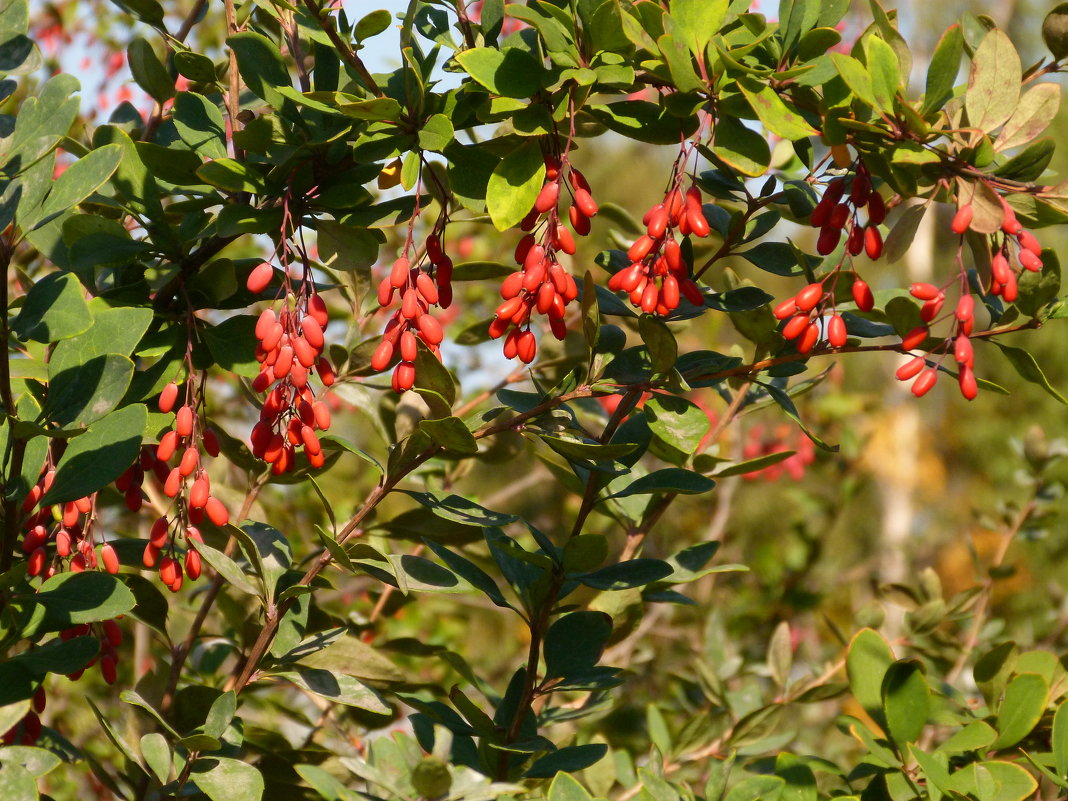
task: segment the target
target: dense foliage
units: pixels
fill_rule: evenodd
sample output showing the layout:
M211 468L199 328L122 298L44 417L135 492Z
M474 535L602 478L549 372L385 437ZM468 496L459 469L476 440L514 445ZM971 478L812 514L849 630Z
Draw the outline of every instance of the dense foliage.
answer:
M774 13L727 0L412 0L404 14L320 6L317 0L178 4L131 0L94 8L99 33L73 3L38 9L10 0L0 12L0 254L6 273L0 305L0 483L0 796L5 798L373 799L887 799L1013 801L1068 792L1068 720L1062 537L1056 535L1065 444L1031 425L1063 399L1038 362L1064 348L1042 334L1067 315L1055 250L1068 215L1068 187L1053 182L1060 71L1068 50L1068 7L1054 8L1040 25L1048 53L1029 66L990 18L965 14L916 65L894 11L842 1L783 0ZM980 517L969 552L960 540L899 565L874 565L873 507L923 495L926 534L966 525L927 440L891 419L935 401L950 405L939 446L956 450ZM105 121L62 65L63 45L82 35L105 52L106 79L130 73ZM372 73L363 56L399 26L394 71ZM881 372L911 388L907 412ZM988 422L970 437L950 418ZM1011 554L1021 541L1033 547L1022 568ZM904 542L886 542L883 552L904 559ZM995 439L997 459L973 458Z

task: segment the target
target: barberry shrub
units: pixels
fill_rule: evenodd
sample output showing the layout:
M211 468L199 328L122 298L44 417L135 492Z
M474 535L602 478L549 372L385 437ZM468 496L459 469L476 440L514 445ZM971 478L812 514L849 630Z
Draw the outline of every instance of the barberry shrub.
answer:
M844 547L824 569L819 547L862 482L855 414L878 420L880 372L936 403L940 376L957 385L939 400L960 416L1011 391L1039 409L1028 384L1065 403L1038 363L1045 341L1024 334L1066 315L1055 244L1068 217L1068 193L1050 171L1068 32L1068 9L1058 5L1040 24L1048 55L1025 54L987 17L965 15L914 65L903 19L879 2L784 0L775 11L743 0L530 0L524 3L412 0L402 15L310 1L179 4L129 0L97 10L108 53L108 77L127 74L137 89L101 122L55 43L95 24L73 3L37 8L12 0L0 12L0 258L3 262L0 377L0 796L11 801L47 797L262 799L814 799L818 798L1023 800L1068 792L1068 674L1059 655L1068 625L1050 603L1019 625L1000 615L1014 542L1037 542L1058 510L1060 442L1031 431L1022 441L1012 503L988 512L972 555L985 572L960 586L932 569L890 577L866 605L818 603L868 576L867 555ZM770 537L751 580L718 554L740 491L763 521L739 538ZM365 57L386 34L400 36L387 72L374 72ZM998 436L1024 435L1028 421L1020 414L997 418ZM798 483L815 473L801 519L789 514Z

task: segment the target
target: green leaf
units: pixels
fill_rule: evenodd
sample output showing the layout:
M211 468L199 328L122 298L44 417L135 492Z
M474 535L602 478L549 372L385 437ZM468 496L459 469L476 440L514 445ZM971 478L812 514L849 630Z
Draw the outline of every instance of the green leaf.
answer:
M1063 702L1058 707L1053 719L1052 728L1052 749L1057 775L1063 779L1068 777L1068 702Z
M88 571L79 573L66 572L57 574L43 583L36 597L37 602L45 608L45 615L42 630L61 630L72 626L111 619L127 613L134 608L135 600L133 593L115 576L101 571Z
M550 786L547 797L548 801L595 801L592 797L578 781L575 777L566 772L557 772Z
M651 102L638 100L624 100L605 105L590 105L585 108L592 116L611 130L634 140L651 144L678 144L681 138L691 135L696 129L697 124L696 117L681 119L672 115L665 109Z
M236 315L225 320L217 326L202 327L203 338L216 364L224 369L245 377L253 378L259 373L260 364L256 359L256 340L254 334L257 318L251 315Z
M382 9L371 12L361 18L354 27L353 35L357 42L361 42L383 32L389 28L392 22L392 17L389 11Z
M706 47L724 23L728 6L728 0L673 0L670 6L670 16L675 21L679 36L694 55L703 60Z
M639 332L648 349L654 373L661 374L666 373L673 368L678 358L678 345L668 326L657 317L649 314L643 314L639 319Z
M119 144L109 144L91 151L68 167L58 179L41 205L34 213L32 220L21 220L26 231L39 226L59 214L76 206L109 180L118 167L122 158L123 150Z
M612 621L610 616L603 612L589 611L579 611L562 616L551 625L545 637L544 652L546 667L546 678L566 678L583 673L596 665L612 632Z
M190 776L200 790L213 801L260 801L263 795L264 785L263 777L254 766L241 760L223 757L199 758L194 764Z
M419 146L423 149L438 152L442 152L454 139L455 134L453 126L449 118L443 114L435 114L428 118L418 132Z
M994 29L987 34L973 56L968 86L965 95L965 107L970 125L986 132L992 131L1007 121L1015 111L1019 101L1022 77L1022 67L1019 55L1008 36L999 29Z
M491 218L497 230L504 231L517 225L531 210L543 184L545 173L545 165L540 146L536 140L526 140L501 160L492 172L487 186L486 205Z
M461 454L472 455L478 453L478 445L472 434L460 418L454 416L438 419L420 421L419 428L427 434L431 440L446 450Z
M620 498L634 495L660 493L669 492L679 494L698 494L710 491L715 485L715 481L691 470L671 467L658 470L637 479L620 491L612 494L608 498Z
M466 498L453 494L442 497L429 493L406 490L400 490L431 510L436 515L444 519L469 525L482 526L502 526L519 520L518 516L489 510Z
M830 57L842 78L854 96L862 102L874 108L878 105L875 96L870 74L860 62L851 56L841 53L831 53Z
M997 751L1013 746L1029 734L1037 724L1046 708L1049 691L1049 686L1043 677L1034 673L1023 673L1014 677L1007 685L1004 699L998 711L995 727L1000 735L991 747Z
M37 801L39 796L34 776L25 768L14 762L5 761L0 768L0 796L7 801Z
M705 435L709 433L711 426L707 413L688 400L673 396L659 395L650 399L644 406L644 412L650 428L660 439L687 454L691 454L696 451Z
M204 560L232 586L236 589L244 593L255 596L260 596L262 592L247 579L243 570L231 559L222 552L204 543L193 541L192 546L200 553Z
M279 674L303 689L337 703L369 711L379 715L389 714L391 710L382 700L377 693L362 682L347 674L316 668L305 668L297 671Z
M268 525L256 522L245 522L232 531L243 544L264 583L268 598L273 598L279 580L292 565L292 553L290 543L282 533Z
M738 87L759 119L769 131L785 139L796 140L819 134L796 112L787 107L776 91L770 86L748 77L738 78Z
M782 751L775 759L775 774L786 783L780 801L817 801L818 792L815 775L804 759Z
M424 543L444 562L447 567L474 587L482 592L496 605L503 608L512 608L504 597L493 578L477 565L460 555L450 550L443 545L428 538Z
M42 412L43 416L62 427L89 425L111 412L122 400L131 382L134 372L134 363L127 357L116 353L92 358L80 365L66 368L54 373L50 364L49 390Z
M922 663L917 660L903 660L889 665L882 683L882 707L890 736L899 747L903 749L905 744L917 739L925 726L930 710L930 692Z
M230 158L219 158L201 165L196 171L197 176L205 182L211 185L230 192L249 192L259 194L266 192L266 184L263 177L258 171L246 164Z
M89 329L93 321L82 287L76 276L71 273L52 273L38 280L30 289L18 314L11 324L12 331L23 341L32 340L44 343L56 342L82 333Z
M943 33L936 47L927 72L925 93L920 113L925 116L941 108L953 97L954 85L959 68L964 44L962 30L960 24L954 24Z
M901 81L898 69L898 60L893 48L883 40L874 36L870 36L863 40L868 70L871 77L873 93L880 109L887 114L893 114L895 109L895 101Z
M166 783L170 776L172 764L172 755L166 739L163 735L157 732L151 732L141 737L140 746L142 757L161 783Z
M282 57L278 45L261 35L250 30L228 37L226 42L234 52L237 58L239 72L247 88L277 110L283 107L285 99L276 87L292 87L290 76Z
M46 775L63 763L62 759L57 755L41 747L15 746L0 747L0 764L11 763L18 764L37 778Z
M146 406L134 404L112 412L93 423L85 433L71 440L56 467L56 474L51 488L41 500L42 505L58 504L84 497L104 487L116 479L137 459L148 418Z
M181 50L174 53L174 63L178 73L193 82L210 84L215 83L217 79L214 63L207 56L191 51Z
M1020 348L1005 345L996 341L994 343L1000 350L1021 377L1030 382L1038 385L1059 402L1068 406L1068 401L1052 386L1032 354Z
M113 308L92 308L92 326L82 334L63 340L56 345L49 360L49 372L53 375L87 362L96 357L111 354L131 356L153 319L152 309L133 307L117 307Z
M161 63L151 45L142 37L137 37L129 43L127 50L128 65L136 83L155 100L161 104L175 95L174 83L165 66Z
M680 92L697 92L705 88L705 83L697 74L693 66L691 52L683 41L666 33L657 40L658 46L667 64L676 89Z
M225 132L225 123L219 107L200 94L191 92L180 92L175 99L172 120L179 136L182 141L205 160L224 159L227 155Z
M784 778L777 776L751 776L740 781L729 790L724 797L724 801L778 801L782 796L785 785Z
M576 577L585 585L599 590L612 591L624 590L647 585L673 574L673 567L668 563L657 559L639 558L612 565L588 574Z
M1061 87L1057 83L1042 83L1033 87L1023 94L1015 110L1002 129L993 146L996 151L1003 151L1024 145L1032 141L1050 125L1056 117L1060 106Z
M562 776L588 768L604 757L608 750L608 745L601 743L590 743L590 744L567 746L537 759L522 776L528 779L547 779L558 775Z
M949 754L962 753L986 749L994 742L998 735L996 731L984 721L973 721L957 731L948 739L940 745L937 750Z
M879 634L871 629L865 628L855 635L849 645L846 660L846 666L851 691L864 710L881 726L885 728L886 720L883 711L882 685L890 665L894 663L894 655L887 641Z
M765 137L743 124L733 117L725 116L717 120L714 127L712 148L715 155L730 167L745 176L756 177L764 174L769 167L771 160L771 153L769 145Z
M456 60L466 72L480 84L494 94L502 96L524 99L528 98L540 89L543 70L540 64L527 52L518 48L509 48L503 51L487 47L477 47L457 53Z

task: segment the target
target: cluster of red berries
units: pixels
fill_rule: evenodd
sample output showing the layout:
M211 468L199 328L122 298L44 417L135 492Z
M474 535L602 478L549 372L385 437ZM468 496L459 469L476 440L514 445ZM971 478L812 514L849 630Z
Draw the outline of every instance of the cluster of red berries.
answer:
M974 327L974 297L969 294L961 294L953 313L954 337L944 341L942 356L932 365L925 356L916 356L901 366L895 373L898 380L906 381L915 379L910 390L918 397L925 395L937 382L939 365L946 354L952 341L954 359L958 364L958 382L961 393L968 400L974 399L978 392L978 385L974 373L974 351L969 337ZM924 323L907 333L902 340L902 347L906 350L914 350L930 336L929 325L935 321L945 302L945 290L923 281L911 284L910 294L923 302L920 314Z
M64 641L77 637L89 636L98 638L100 642L100 652L84 667L74 673L68 674L68 678L73 681L79 680L86 670L98 664L103 680L109 684L114 684L117 677L118 653L117 649L123 640L122 632L115 619L110 619L99 623L78 625L59 631L59 638ZM0 739L4 745L32 745L37 742L42 732L42 723L39 715L46 709L47 697L43 684L38 686L32 698L31 709L18 722L2 735Z
M260 372L252 384L254 391L267 393L258 421L252 429L250 440L253 454L271 464L273 474L278 475L296 468L296 450L303 447L309 464L318 468L326 462L315 430L329 427L329 412L316 414L311 410L316 406L326 407L316 400L309 382L310 369L314 368L324 386L331 386L335 379L333 368L323 353L325 346L324 330L328 322L328 313L325 304L317 293L305 291L307 283L303 283L292 310L288 306L277 315L273 308L264 309L257 321L255 335L258 341L257 358L261 364Z
M1013 303L1018 296L1017 274L1023 269L1035 272L1041 271L1043 264L1041 260L1041 245L1035 236L1023 228L1011 207L1002 199L1003 215L1001 232L991 235L992 242L990 294L1002 297L1006 302ZM950 226L955 234L962 235L969 229L974 215L972 204L963 204L956 213Z
M85 667L67 676L73 681L79 680L86 670L98 664L103 679L109 684L114 684L116 680L118 657L117 649L123 640L123 633L114 618L93 624L85 623L63 630L58 634L61 640L66 641L76 637L96 637L100 642L100 652Z
M97 549L94 533L96 493L63 504L43 507L28 517L24 524L25 530L21 543L21 550L28 556L27 571L30 576L50 578L64 567L73 572L81 572L87 569L103 569L115 575L119 569L119 558L111 543L102 543ZM37 484L32 488L23 503L23 513L30 513L53 483L55 471L47 467ZM46 545L54 543L55 551L51 560Z
M631 303L644 312L665 316L678 307L682 295L695 306L704 306L704 298L698 286L691 277L675 233L705 237L709 235L710 228L702 208L702 195L694 184L683 194L679 180L667 193L663 201L650 208L642 220L647 232L632 244L627 254L631 264L615 273L608 281L609 290L627 292Z
M794 454L779 462L762 469L743 474L743 480L750 481L761 479L770 482L776 481L784 474L794 481L803 479L807 467L815 461L815 446L811 439L788 424L780 424L770 431L758 423L748 430L742 453L743 458L747 460L793 450Z
M174 422L161 438L155 454L157 462L167 465L176 454L180 453L178 464L169 470L163 484L163 492L166 497L178 500L179 505L195 523L201 522L205 515L217 526L225 526L229 519L228 512L220 500L211 494L208 474L202 465L201 446L212 457L217 457L220 451L219 441L213 430L202 425L194 400L187 393L186 402L174 412ZM161 412L170 413L176 405L179 393L179 386L174 381L165 387L160 396L158 405Z
M861 160L855 162L851 180L844 176L837 177L829 182L821 199L813 210L810 221L813 226L820 229L817 245L817 253L826 256L833 252L838 245L844 231L847 235L846 251L853 257L865 252L870 259L876 260L882 255L883 241L878 226L885 220L886 208L882 196L874 189L870 173ZM858 214L860 208L865 208L867 213L867 225L861 224Z
M841 348L846 344L848 335L845 321L836 309L833 286L841 271L836 270L819 281L807 285L794 296L783 301L773 308L775 319L784 320L788 319L781 332L786 340L796 340L796 348L801 354L809 353L823 336L832 348ZM861 311L871 311L874 306L874 296L868 284L854 273L851 288L854 302ZM829 304L832 314L825 321L822 315ZM831 290L826 289L824 285L828 278L833 278Z
M379 284L378 298L381 308L387 308L392 304L396 296L400 296L400 307L393 312L384 330L382 340L372 356L371 367L376 371L383 371L396 362L392 375L392 387L397 393L409 390L414 384L416 375L415 362L420 341L440 360L440 345L445 336L440 322L430 311L430 307L448 308L452 302L452 259L443 251L444 220L440 220L434 231L427 238L425 244L426 263L419 260L413 265L408 255L412 242L408 239L403 254L395 260L390 272Z
M571 232L560 219L559 206L562 187L570 191L572 202L569 208L569 219L576 234L583 236L590 232L590 219L599 212L588 182L580 171L571 166L565 153L562 158L551 154L545 157L545 180L532 208L519 226L526 234L517 245L514 256L521 269L504 279L500 292L503 301L497 308L488 330L492 339L504 338L503 352L506 358L518 358L528 365L536 358L537 340L530 328L530 319L534 311L546 317L553 335L560 341L566 337L565 313L567 305L578 297L578 287L573 277L558 260L557 251L572 256L577 248Z
M7 745L16 745L31 746L36 743L42 732L42 723L40 717L46 707L46 695L43 685L38 687L33 696L31 710L6 732L2 735L2 744Z
M145 567L150 569L158 566L161 581L173 592L177 592L181 587L186 575L192 581L198 579L202 571L201 557L191 542L203 542L203 538L196 526L190 523L183 523L179 514L169 520L165 515L156 519L150 531L149 541L144 550L142 560ZM184 559L178 550L177 542L179 535L185 539Z

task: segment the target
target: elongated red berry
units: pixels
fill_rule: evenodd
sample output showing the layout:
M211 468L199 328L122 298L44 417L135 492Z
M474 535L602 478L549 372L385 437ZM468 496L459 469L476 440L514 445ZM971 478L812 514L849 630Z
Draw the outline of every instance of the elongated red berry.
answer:
M178 409L176 416L175 430L179 437L187 437L192 434L194 417L193 410L190 406L186 405Z
M971 367L967 365L961 367L958 377L959 388L963 396L968 400L972 400L977 396L978 390L977 380Z
M939 296L942 292L936 287L930 283L922 282L915 282L910 287L910 293L918 299L926 301L931 300Z
M258 294L266 289L270 283L274 275L274 270L271 264L267 262L261 262L252 270L247 279L246 284L248 290L254 294Z
M918 346L926 340L929 334L929 329L924 325L920 325L908 332L902 339L902 347L908 351Z
M873 225L869 225L864 230L864 243L866 255L872 260L877 260L881 257L883 249L883 240L879 229Z
M101 560L107 572L111 574L117 574L119 570L119 559L114 547L109 543L102 545L100 554Z
M951 225L951 229L955 234L962 235L969 229L974 214L974 210L971 204L967 203L960 207L953 218Z
M927 368L918 375L911 388L912 393L917 397L925 395L936 383L938 376L937 370L933 368Z
M170 382L164 388L159 397L158 406L160 412L165 413L171 412L177 399L179 390L178 385L174 382Z
M819 281L808 285L798 292L794 299L798 309L803 312L808 312L818 304L824 293L823 285Z
M806 329L809 323L809 318L807 314L799 314L789 320L783 329L782 334L785 339L792 340L800 336Z
M225 526L229 520L229 515L227 509L218 498L213 496L208 498L205 504L204 509L210 521L217 526Z
M827 324L827 340L832 347L839 348L844 346L847 341L847 331L844 319L839 314L834 314L829 320Z
M959 363L968 366L972 366L974 361L974 350L971 342L968 336L962 333L955 338L954 343L954 359Z
M1024 249L1019 252L1019 259L1021 266L1030 271L1037 272L1041 270L1043 265L1041 259L1029 250Z
M543 186L536 199L534 207L539 213L545 213L556 206L558 201L560 186L559 181L550 181Z
M589 191L580 187L574 190L574 197L575 205L578 209L585 217L590 218L596 215L598 211L598 207Z

